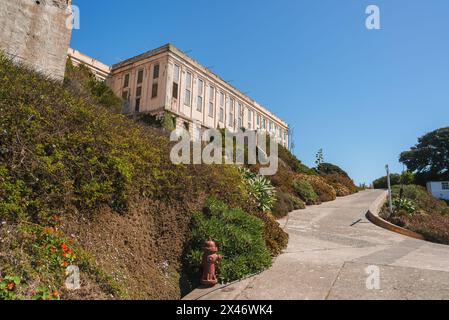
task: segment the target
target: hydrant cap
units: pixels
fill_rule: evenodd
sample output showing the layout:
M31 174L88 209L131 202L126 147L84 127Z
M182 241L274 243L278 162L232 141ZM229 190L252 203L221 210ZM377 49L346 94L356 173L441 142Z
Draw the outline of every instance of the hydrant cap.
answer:
M205 250L213 252L217 252L218 250L218 249L215 242L211 240L210 240L205 243L204 250Z

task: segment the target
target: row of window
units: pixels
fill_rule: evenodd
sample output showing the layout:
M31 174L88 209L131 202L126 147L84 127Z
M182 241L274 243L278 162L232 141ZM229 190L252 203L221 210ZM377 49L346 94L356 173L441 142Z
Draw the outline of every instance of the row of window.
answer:
M137 74L136 89L135 111L138 112L140 111L140 107L142 95L142 89L144 77L144 70L140 69ZM153 82L151 85L151 99L156 98L158 94L158 84L157 79L159 78L160 70L160 66L161 65L157 64L153 66ZM129 102L130 96L130 73L125 74L123 82L122 99Z
M234 117L235 99L231 98L228 101L229 116L228 114L228 126L234 127L236 125L240 128L244 127L243 118L246 109L248 116L247 129L253 129L253 123L254 111L249 108L245 108L241 102L237 102L238 115L236 123ZM283 132L282 128L258 114L257 115L257 127L267 130L267 122L270 131L280 138L287 139L287 133ZM186 72L185 79L185 85L184 104L188 107L192 107L193 76L191 72ZM205 86L204 80L198 79L197 91L196 110L199 112L203 112ZM173 89L172 96L174 99L178 99L179 86L181 68L177 65L174 65L173 74ZM214 117L215 103L215 87L210 84L209 88L208 117ZM219 103L220 107L218 121L224 124L225 120L225 110L226 96L224 92L220 91L219 96Z

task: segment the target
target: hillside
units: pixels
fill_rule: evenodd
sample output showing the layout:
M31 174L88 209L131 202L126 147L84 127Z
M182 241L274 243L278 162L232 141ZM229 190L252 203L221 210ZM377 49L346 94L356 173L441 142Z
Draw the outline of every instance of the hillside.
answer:
M117 109L120 103L104 85L94 81L85 68L75 68L69 64L64 85L53 82L25 68L15 66L0 55L0 299L178 299L196 284L202 239L211 236L220 240L227 259L219 268L223 281L231 281L267 268L271 259L286 247L288 238L267 208L261 205L263 190L257 194L247 183L248 176L234 166L215 165L175 166L169 160L171 144L164 130L137 123L120 114ZM292 210L304 207L304 202L317 203L334 199L338 192L332 187L339 184L304 166L285 149L281 149L281 168L277 175L270 178L278 195L273 215L281 216ZM64 290L65 268L69 265L79 266L81 274L81 289L77 291ZM298 180L305 181L305 187L295 186ZM270 199L268 209L275 203Z
M286 236L273 219L261 213L250 199L237 168L232 166L173 166L168 158L171 143L162 131L139 125L90 98L73 91L73 80L69 87L62 87L24 68L18 68L2 57L0 61L0 77L2 81L0 89L0 220L0 278L20 277L14 296L21 298L50 297L51 292L57 292L57 297L65 299L112 298L153 299L171 299L180 297L183 252L190 240L190 221L194 212L201 211L207 197L213 196L233 207L238 207L264 220L264 236L274 254L286 245ZM74 292L63 291L64 267L70 263L81 267L82 290Z

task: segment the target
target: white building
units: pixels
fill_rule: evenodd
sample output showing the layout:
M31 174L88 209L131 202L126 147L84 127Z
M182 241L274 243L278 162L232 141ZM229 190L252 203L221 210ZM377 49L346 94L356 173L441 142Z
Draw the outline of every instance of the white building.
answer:
M154 115L169 112L175 116L176 127L183 127L189 130L193 136L199 135L193 128L225 128L232 132L236 131L241 128L266 132L273 136L281 145L288 147L289 129L288 124L252 99L231 85L172 45L168 44L119 63L112 66L107 82L114 92L127 101L125 113L132 114L148 113Z
M427 184L427 188L429 192L430 193L436 198L440 199L449 200L449 181L446 181L442 182L428 182Z

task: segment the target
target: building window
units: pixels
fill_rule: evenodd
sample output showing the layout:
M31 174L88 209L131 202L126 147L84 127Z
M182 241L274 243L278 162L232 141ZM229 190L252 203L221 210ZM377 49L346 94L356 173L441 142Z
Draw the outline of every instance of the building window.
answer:
M130 75L128 74L126 74L124 78L124 82L123 86L124 88L128 88L129 86Z
M153 79L155 79L159 78L160 66L159 64L158 64L154 66L153 71Z
M204 85L204 81L200 79L198 81L198 89L197 106L197 111L202 112L203 108L203 99Z
M442 185L442 190L449 190L449 182L443 182Z
M259 114L257 114L256 120L257 124L257 128L260 128L261 126L261 118Z
M140 70L138 71L137 84L141 84L143 82L143 78L144 72L143 70Z
M264 117L262 120L262 128L265 129L266 129L266 120Z
M192 80L192 74L188 72L186 74L186 84L184 104L190 107L191 105L191 100L192 94L191 96Z
M172 96L174 99L178 99L178 83L174 82L173 85L172 92Z
M209 101L214 102L215 100L215 91L214 87L211 86L209 90Z
M234 126L234 122L233 119L234 121L234 116L232 112L229 112L229 116L228 125L232 127Z
M224 109L222 108L220 108L219 117L219 121L223 123L224 121Z
M203 96L204 88L204 81L200 79L198 81L198 94L199 96Z
M136 93L136 97L141 97L142 92L142 88L140 85L138 88L137 86Z
M252 127L253 115L252 110L248 109L248 129L250 129L251 131Z
M198 112L202 112L203 104L203 97L199 96L198 95L197 102L197 110Z
M129 96L128 91L123 91L122 94L122 99L125 101L129 101Z
M152 98L156 98L158 94L158 83L154 83L152 86Z
M223 108L225 101L225 96L223 92L221 92L220 95L220 106L222 106Z
M191 93L190 91L186 89L185 92L185 99L184 104L189 107L191 106Z
M238 120L238 127L241 128L243 127L243 121L241 117L239 117Z
M213 102L209 102L209 108L208 113L209 117L213 117L214 115L214 106Z
M214 117L214 108L215 94L215 90L213 86L210 86L209 89L209 108L208 113L209 117Z
M180 67L178 65L174 65L173 77L173 81L179 83L180 75Z
M138 112L140 111L140 103L141 99L139 98L136 99L135 107L135 111Z

